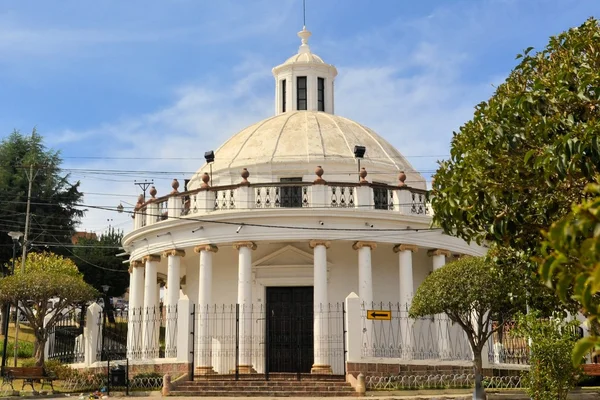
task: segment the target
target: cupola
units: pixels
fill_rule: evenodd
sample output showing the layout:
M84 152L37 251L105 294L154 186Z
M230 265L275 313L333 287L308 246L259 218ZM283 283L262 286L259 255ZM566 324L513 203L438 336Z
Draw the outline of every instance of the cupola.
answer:
M305 28L297 34L302 41L297 54L291 57L282 64L272 70L276 82L275 105L275 111L276 115L291 111L319 111L334 114L334 80L337 74L337 70L333 65L327 64L318 56L311 52L308 42L311 32Z

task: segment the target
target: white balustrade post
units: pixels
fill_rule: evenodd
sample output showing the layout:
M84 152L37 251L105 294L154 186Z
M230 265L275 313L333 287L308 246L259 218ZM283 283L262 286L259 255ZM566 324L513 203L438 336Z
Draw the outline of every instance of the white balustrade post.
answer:
M373 293L372 272L371 251L377 247L375 242L358 241L353 244L353 249L358 250L358 268L359 290L359 297L366 310L373 309ZM372 344L374 323L370 319L364 322L363 347L366 348Z
M314 252L314 272L313 283L314 289L313 293L314 315L313 337L314 343L314 362L310 373L319 374L331 374L332 370L329 360L329 350L328 343L329 339L328 318L329 305L328 296L327 267L327 250L330 246L331 242L323 240L311 240L310 245Z
M212 299L212 284L213 254L218 251L218 247L210 244L206 244L195 247L194 251L200 255L199 260L199 264L198 307L196 313L198 324L197 336L198 350L197 366L196 373L203 375L214 373L212 363L212 336L210 330L210 322Z
M324 172L323 167L319 166L314 170L317 177L313 182L313 185L308 187L309 195L310 207L317 208L323 208L331 206L331 196L330 198L331 190L322 176Z
M173 358L177 356L177 329L178 313L177 304L179 300L181 273L181 258L185 256L185 251L180 249L172 249L163 252L163 257L167 257L167 284L165 300L166 315L165 338L165 358Z
M154 255L149 255L144 257L145 265L144 297L143 312L143 348L142 355L144 359L149 359L158 358L159 354L159 336L160 318L159 301L156 288L157 282L157 271L160 260L160 256Z
M363 210L374 209L374 201L373 188L367 185L361 185L356 188L356 194L355 207Z
M158 214L159 213L158 204L153 202L149 202L146 206L146 224L147 226L156 223L159 217Z
M190 302L188 298L184 297L185 298L180 298L177 304L178 318L177 341L177 361L181 363L186 363L191 362L191 352L192 340L190 324L191 315Z
M398 253L399 263L399 284L400 326L400 330L402 353L402 358L411 359L414 353L413 342L413 321L408 318L408 311L412 302L414 282L413 277L413 270L412 253L418 251L418 247L414 245L400 244L393 248L394 252Z
M375 206L374 201L374 196L373 189L370 185L366 178L367 176L367 172L364 167L360 169L359 176L359 185L356 189L356 194L355 207L362 210L369 209L374 209Z
M235 191L235 209L251 209L255 208L255 194L254 189L246 179L249 174L245 168L242 173L242 177L246 176Z
M346 297L345 301L346 319L345 323L346 337L347 362L360 362L362 357L362 352L361 352L363 345L362 340L361 301L359 297L356 293L352 292Z
M89 366L98 361L97 353L100 348L102 333L102 307L98 304L94 302L86 309L86 322L83 333L84 339L84 365Z
M172 194L167 201L168 215L168 219L180 218L183 208L183 198L177 194Z
M141 359L143 346L143 338L142 334L143 320L144 288L144 282L145 264L139 260L132 260L130 264L130 277L128 323L127 352L127 357L131 360Z
M394 210L402 214L407 215L411 214L412 204L412 196L409 187L402 187L395 190L394 201L395 199Z
M141 209L140 210L134 211L134 229L136 230L142 228L144 224L143 225L143 220L146 218Z
M238 295L239 315L240 319L239 326L239 371L242 373L249 373L254 372L252 361L252 250L255 250L257 246L254 242L245 241L247 242L238 242L233 244L239 253L238 276Z
M182 213L183 209L183 197L179 196L178 187L179 189L179 183L177 179L174 179L171 185L173 189L168 199L167 204L167 214L169 219L174 218L180 217Z
M442 359L448 359L451 353L450 344L450 323L448 317L443 314L437 314L434 318L438 334L438 345L440 357ZM432 258L432 262L433 272L443 267L446 262L446 257L450 257L450 253L448 250L438 249L428 251L428 255Z

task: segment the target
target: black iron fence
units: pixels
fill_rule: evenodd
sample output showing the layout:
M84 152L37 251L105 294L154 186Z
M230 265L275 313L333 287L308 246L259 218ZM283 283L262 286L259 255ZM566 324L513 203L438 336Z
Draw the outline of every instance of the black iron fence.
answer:
M245 373L263 374L266 380L272 373L286 373L295 374L300 380L303 373L310 373L313 365L329 365L334 374L345 374L345 356L344 307L342 303L315 306L302 304L276 303L268 305L257 304L243 305L213 305L195 306L192 313L193 355L195 374L199 376L206 373L235 374L236 378Z
M99 311L98 326L98 332L97 359L104 361L108 359L114 360L135 359L144 358L149 359L171 357L177 357L177 322L178 314L176 305L172 306L160 305L155 307L140 307L127 310L113 311L109 309L105 314L103 310Z
M49 360L57 360L63 363L76 363L83 362L85 354L84 347L84 331L86 312L85 306L78 308L73 308L64 313L59 316L54 326L50 329L48 339L48 352L47 356Z
M408 305L397 303L382 303L362 304L361 308L362 334L362 357L371 357L397 358L409 360L441 359L446 360L472 360L472 353L468 340L460 327L456 325L445 315L433 315L428 317L413 319L408 317Z

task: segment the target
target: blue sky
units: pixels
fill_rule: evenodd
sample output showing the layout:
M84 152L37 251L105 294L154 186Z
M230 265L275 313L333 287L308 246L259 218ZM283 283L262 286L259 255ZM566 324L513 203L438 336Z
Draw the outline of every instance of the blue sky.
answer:
M60 150L73 180L81 180L86 204L100 206L134 203L138 191L132 181L153 178L161 195L168 192L171 179L187 177L201 165L204 151L218 147L228 137L249 124L272 115L274 83L270 69L296 52L299 44L296 34L302 27L302 0L158 0L48 1L24 0L0 3L0 139L16 128L27 133L35 126L51 148ZM447 156L452 132L472 116L474 105L488 98L516 64L515 55L527 47L543 48L550 36L580 24L590 16L600 17L599 0L307 0L307 28L312 31L311 50L340 70L336 83L336 113L351 118L377 131L407 156L415 168L428 177L436 166L436 160ZM83 229L101 232L109 225L130 230L130 219L122 214L90 210L82 222ZM109 169L133 171L125 175L92 172ZM165 174L138 172L159 170Z

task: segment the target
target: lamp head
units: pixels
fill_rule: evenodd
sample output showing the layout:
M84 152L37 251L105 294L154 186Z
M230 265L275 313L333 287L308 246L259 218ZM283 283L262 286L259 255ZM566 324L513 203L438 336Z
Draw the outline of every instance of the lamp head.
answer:
M214 151L207 151L209 152L205 152L204 156L207 163L211 163L214 162L215 158Z
M363 146L356 145L354 148L354 154L355 158L363 158L366 151L366 148Z
M8 232L8 234L12 239L14 241L18 241L23 235L23 233L21 232L16 232L10 231L12 232Z

